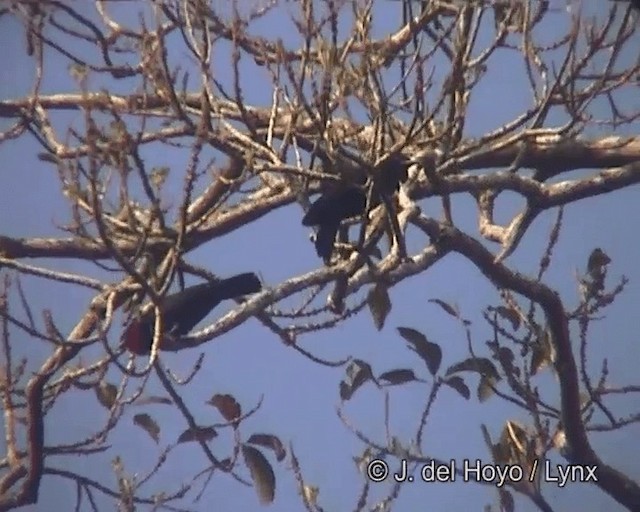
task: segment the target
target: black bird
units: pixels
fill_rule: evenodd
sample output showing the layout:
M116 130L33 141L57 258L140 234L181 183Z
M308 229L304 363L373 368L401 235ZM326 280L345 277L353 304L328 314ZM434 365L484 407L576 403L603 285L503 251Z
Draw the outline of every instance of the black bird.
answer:
M328 264L332 254L336 235L342 221L365 214L367 206L367 186L368 179L363 176L360 183L361 187L353 185L342 185L324 190L320 198L312 204L302 220L303 226L318 226L315 244L317 254ZM413 160L401 153L396 153L389 156L374 168L370 169L368 173L373 180L370 208L375 208L386 198L390 198L408 178L408 168Z
M315 243L317 253L327 264L332 254L335 240L338 229L343 220L363 214L365 210L367 196L364 190L353 187L349 187L326 192L310 206L302 221L303 226L318 226Z
M160 306L163 316L163 329L165 333L178 337L185 335L217 306L221 301L259 292L262 288L261 283L255 273L243 273L226 279L195 285L173 294L165 296ZM140 355L147 354L152 350L155 316L152 308L128 325L123 336L123 344L130 352ZM159 347L161 350L163 341L161 338Z

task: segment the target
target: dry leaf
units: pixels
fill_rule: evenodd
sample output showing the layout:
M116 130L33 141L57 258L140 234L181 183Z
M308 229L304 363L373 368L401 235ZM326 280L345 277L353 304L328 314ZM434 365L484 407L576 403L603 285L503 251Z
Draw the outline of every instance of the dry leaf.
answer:
M159 443L159 439L160 429L158 425L148 414L143 413L141 414L136 414L133 419L134 424L140 427L147 432L152 439L157 443Z
M188 429L181 433L177 441L178 444L196 441L203 441L205 442L217 437L217 433L214 427L210 426L206 427L201 427L199 426L192 429Z
M261 504L266 505L272 503L274 499L276 483L275 476L270 464L263 454L257 449L243 443L241 448L245 463L249 469L251 477L253 481Z

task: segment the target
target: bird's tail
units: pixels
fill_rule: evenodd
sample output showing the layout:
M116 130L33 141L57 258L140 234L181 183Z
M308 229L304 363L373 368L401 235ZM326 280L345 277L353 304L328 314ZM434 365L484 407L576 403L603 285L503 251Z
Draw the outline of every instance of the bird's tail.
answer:
M339 228L339 223L322 224L318 230L317 229L315 244L317 254L327 263L330 261L334 246L335 239Z
M262 290L262 285L258 277L255 273L242 273L229 278L224 279L218 282L216 288L220 294L219 299L224 300L238 297L258 292Z

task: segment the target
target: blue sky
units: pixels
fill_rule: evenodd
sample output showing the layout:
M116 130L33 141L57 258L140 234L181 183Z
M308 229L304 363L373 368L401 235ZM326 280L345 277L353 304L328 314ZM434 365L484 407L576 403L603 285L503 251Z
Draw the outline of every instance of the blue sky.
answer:
M319 501L326 511L353 510L362 481L352 461L364 448L337 418L338 386L345 369L319 366L287 347L253 318L237 329L205 345L206 359L201 373L180 391L202 424L222 421L214 409L203 403L215 393L231 393L247 411L263 399L262 408L241 426L245 437L256 431L277 434L286 445L292 443L308 484L320 487ZM458 305L463 315L472 321L474 346L479 350L492 333L480 315L486 304L497 304L498 295L481 274L460 256L452 255L425 272L392 288L392 311L382 332L375 329L367 310L332 330L311 334L301 340L301 346L321 358L335 360L352 356L368 361L376 373L408 366L430 381L430 377L418 359L407 350L395 327L402 326L417 328L444 349L443 368L467 356L465 335L459 325L428 299L437 298ZM640 284L640 244L627 220L640 218L637 187L581 202L567 208L554 263L544 282L560 291L569 306L577 304L576 270L582 271L592 248L600 246L612 257L610 283L616 282L623 273L631 279L626 291L604 319L593 324L589 361L596 369L607 356L613 384L628 384L637 378ZM308 238L309 231L301 226L302 209L296 205L284 207L234 233L204 245L188 255L187 260L223 276L254 269L269 287L321 265ZM34 140L26 137L0 145L3 187L0 191L0 234L18 237L66 236L55 227L68 221L69 214L54 167L38 160ZM89 458L52 458L48 464L104 479L105 483L114 484L109 461L120 454L128 472L143 474L152 467L161 448L174 441L186 426L182 417L165 405L130 407L108 440L113 449ZM443 459L488 458L479 426L486 423L496 440L506 419L526 421L527 417L494 397L484 404L464 400L453 391L443 389L429 418L423 449L425 454ZM489 76L473 94L466 135L474 137L496 127L531 105L515 60L507 55L491 62ZM459 482L443 484L408 483L393 509L398 511L433 510L441 511L481 510L485 503L496 503L492 488ZM47 417L47 443L70 442L90 434L107 416L91 392L72 392L63 397ZM61 332L69 332L83 313L91 294L85 290L25 277L23 284L35 312L50 308ZM5 17L0 22L0 47L5 55L4 76L0 83L0 99L20 97L28 93L34 72L24 53L24 38L16 22ZM429 389L425 384L412 384L390 390L391 434L401 439L412 438ZM367 384L343 409L351 424L380 443L385 443L383 394ZM259 510L255 494L229 477L217 476L195 509L202 510ZM637 443L640 427L636 426L619 433L593 436L593 442L603 459L636 479L640 478L640 464L629 448ZM171 490L207 465L197 444L177 449L146 491ZM616 503L596 489L582 484L562 489L546 487L545 497L559 510L622 510ZM535 273L556 212L541 215L507 264L524 273ZM167 165L172 171L164 199L177 195L188 156L186 151L149 148L142 153L148 166ZM34 510L69 510L75 497L75 489L52 476L44 478L40 503ZM76 91L65 59L49 50L42 94ZM270 455L278 484L273 510L302 510L292 473ZM246 101L266 106L271 101L271 89L264 70L242 61ZM291 48L301 43L281 11L257 23L251 30L270 38L280 37ZM117 275L107 275L89 262L42 260L28 263L117 281ZM31 371L49 352L49 347L14 331L15 355L28 356ZM374 9L375 37L390 31L400 20L399 4L381 1ZM455 197L453 214L460 228L477 235L474 203L467 197ZM147 412L162 425L160 446L131 424L134 413ZM186 375L198 356L198 349L162 357L178 375ZM552 403L558 403L556 378L547 371L537 378ZM233 440L228 430L210 444L221 459L229 454ZM216 50L216 78L230 82L224 45ZM552 13L544 29L557 34L566 28L566 13ZM82 125L82 113L68 112L55 115L56 126ZM109 7L115 18L136 24L129 6ZM619 415L639 408L638 396L617 401ZM419 204L425 213L440 217L440 201L430 199ZM505 220L520 204L509 197L497 220ZM100 352L92 347L81 354L82 361L88 362ZM146 394L165 394L153 378ZM527 500L517 500L517 511L535 510ZM211 322L232 306L223 304L207 319ZM176 60L185 54L183 46L169 48ZM592 113L606 115L605 104L594 104ZM372 496L382 496L387 486L373 486ZM421 239L409 239L409 250L418 250ZM115 343L120 332L117 324L109 335ZM115 368L108 376L113 383L120 378ZM131 86L124 81L116 86L121 93ZM638 134L638 125L620 134ZM108 84L90 80L92 87ZM468 377L473 391L476 378ZM347 16L340 22L347 30ZM435 70L442 77L446 68Z

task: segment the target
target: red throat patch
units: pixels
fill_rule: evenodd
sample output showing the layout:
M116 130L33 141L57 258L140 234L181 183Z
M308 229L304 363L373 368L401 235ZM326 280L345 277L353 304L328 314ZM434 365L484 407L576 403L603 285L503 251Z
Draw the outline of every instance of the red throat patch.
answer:
M137 355L144 355L150 353L150 340L146 339L144 331L139 322L134 322L127 327L124 336L124 346L131 352Z

